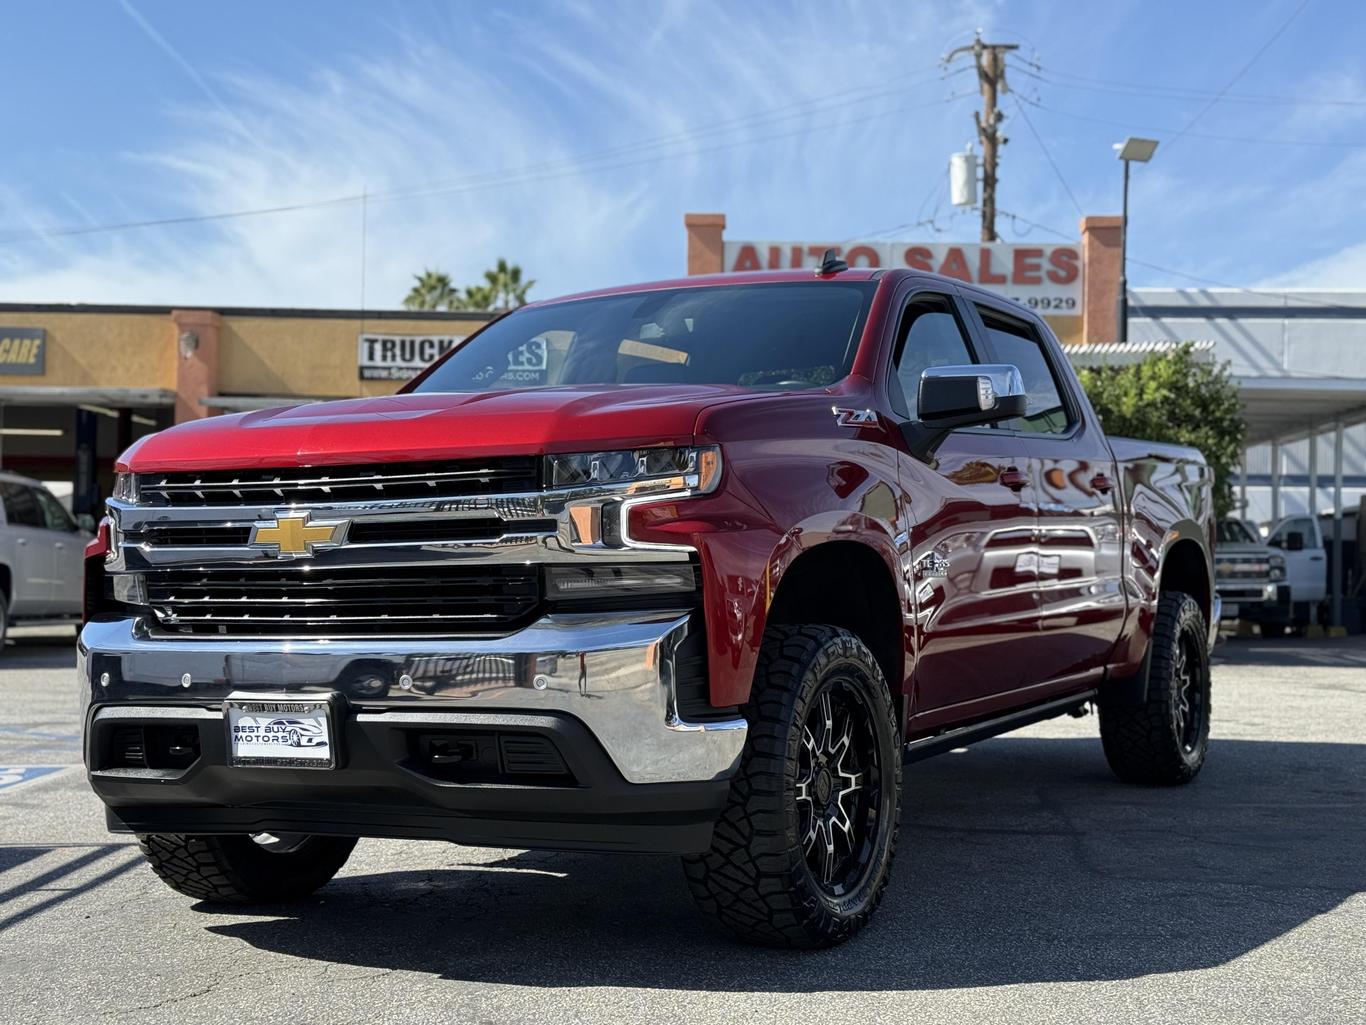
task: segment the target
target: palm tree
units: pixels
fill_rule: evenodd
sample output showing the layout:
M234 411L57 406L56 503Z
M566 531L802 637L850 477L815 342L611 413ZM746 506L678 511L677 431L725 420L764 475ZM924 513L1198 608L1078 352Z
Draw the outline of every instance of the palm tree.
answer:
M451 309L457 300L457 294L452 284L450 276L443 272L426 269L421 275L415 275L415 284L402 303L404 307L411 310L430 310Z
M508 309L523 305L527 302L527 293L536 284L534 280L522 281L522 271L519 265L509 263L501 256L494 268L485 272L485 279L494 299L493 308L501 310Z
M491 286L483 285L473 285L465 288L463 293L453 297L451 303L448 308L454 310L488 311L494 308L495 300L495 292Z

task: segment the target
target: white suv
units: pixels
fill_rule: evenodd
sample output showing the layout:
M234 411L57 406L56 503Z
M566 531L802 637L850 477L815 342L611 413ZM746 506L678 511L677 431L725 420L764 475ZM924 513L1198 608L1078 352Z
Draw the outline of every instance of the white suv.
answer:
M3 521L0 525L0 646L11 623L26 622L79 622L82 600L84 548L91 535L82 530L56 497L38 481L0 472L0 506L3 510Z

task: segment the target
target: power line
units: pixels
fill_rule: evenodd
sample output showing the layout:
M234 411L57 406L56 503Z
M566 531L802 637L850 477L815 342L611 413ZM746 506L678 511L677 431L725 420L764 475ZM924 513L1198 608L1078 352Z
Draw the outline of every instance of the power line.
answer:
M1217 133L1187 132L1187 137L1216 141L1252 144L1358 149L1366 147L1366 142L1355 141L1312 140L1228 135ZM1079 113L1047 105L1036 99L1031 99L1015 93L1017 100L1043 111L1072 119L1140 131L1162 134L1178 132L1177 128L1141 124Z
M1309 0L1302 0L1291 14L1240 68L1216 94L1188 121L1186 125L1164 144L1167 150L1201 120L1243 76L1263 54L1266 50L1270 48L1298 17L1308 5Z
M1016 102L1015 107L1025 122L1030 132L1035 139L1079 216L1085 216L1082 208L1065 178L1044 140L1033 124L1024 105Z
M1279 299L1289 303L1299 303L1304 305L1336 310L1353 310L1359 308L1339 303L1328 302L1290 293L1249 288L1171 268L1134 257L1130 254L1128 261L1151 269L1206 285L1246 294ZM1002 214L1013 222L1017 221L1071 242L1076 242L1075 235L1061 231L1054 227L1040 223L1010 211L1000 210Z
M1216 95L1215 91L1165 85L1158 83L1134 83L1083 76L1061 71L1034 62L1027 65L1020 61L1012 61L1009 68L1027 77L1059 88L1111 94L1175 100L1206 99ZM1366 107L1366 101L1334 98L1225 93L1220 102L1260 105L1353 107Z
M913 109L903 105L857 118L756 139L746 138L706 149L678 148L682 144L713 136L723 136L742 128L751 128L844 109L954 76L955 71L890 89L868 85L855 87L666 135L554 160L478 173L446 180L294 203L204 214L191 214L119 222L38 229L0 230L0 243L77 236L137 229L212 222L321 209L358 203L456 193L543 181L586 170L612 170L674 156L716 152L733 147L784 138L811 130L821 131ZM615 157L660 150L643 160L601 164ZM935 69L929 68L902 73L892 79L913 77ZM958 94L918 106L931 106L956 100Z

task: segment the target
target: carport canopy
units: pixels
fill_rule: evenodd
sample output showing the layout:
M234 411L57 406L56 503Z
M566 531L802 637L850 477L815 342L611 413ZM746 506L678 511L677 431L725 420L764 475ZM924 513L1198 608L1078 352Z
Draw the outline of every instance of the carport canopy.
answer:
M1238 378L1239 394L1247 427L1246 444L1253 445L1276 441L1283 442L1334 429L1337 423L1352 424L1366 419L1366 379L1330 377L1276 377L1255 376Z
M0 386L0 404L51 406L71 406L90 405L114 408L153 408L174 406L176 393L170 389L148 388L112 388L68 386L25 386Z

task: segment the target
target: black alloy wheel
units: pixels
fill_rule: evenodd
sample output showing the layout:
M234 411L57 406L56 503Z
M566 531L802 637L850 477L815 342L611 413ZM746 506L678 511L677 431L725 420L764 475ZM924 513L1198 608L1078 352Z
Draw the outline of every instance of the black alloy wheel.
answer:
M715 826L709 851L684 858L685 875L700 909L727 932L747 942L794 948L827 947L849 939L869 922L888 884L899 826L902 745L894 700L880 666L866 645L849 631L825 624L783 624L767 629L751 696L743 710L750 727L726 807Z
M810 705L803 725L795 794L806 865L815 883L831 897L840 898L856 888L870 867L881 807L877 744L867 703L848 679L837 677L826 680Z

